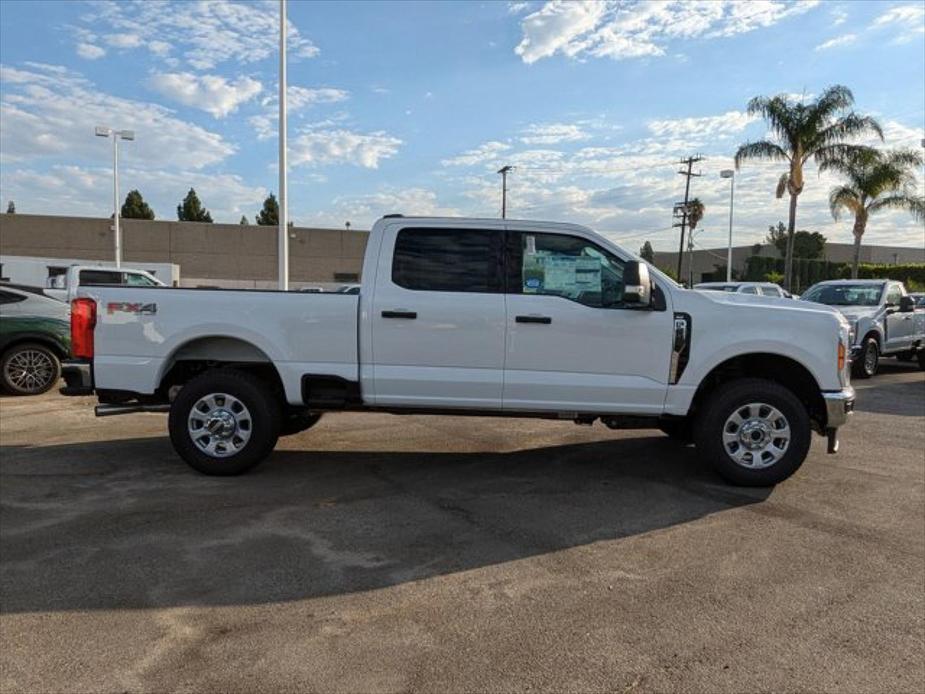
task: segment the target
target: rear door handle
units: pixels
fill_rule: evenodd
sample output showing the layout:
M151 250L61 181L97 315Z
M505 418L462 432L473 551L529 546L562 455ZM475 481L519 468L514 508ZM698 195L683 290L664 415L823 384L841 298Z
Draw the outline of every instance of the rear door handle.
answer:
M409 319L417 319L417 313L412 311L402 310L383 310L380 315L384 318Z
M551 317L534 315L520 315L515 317L515 322L520 323L550 324L551 324Z

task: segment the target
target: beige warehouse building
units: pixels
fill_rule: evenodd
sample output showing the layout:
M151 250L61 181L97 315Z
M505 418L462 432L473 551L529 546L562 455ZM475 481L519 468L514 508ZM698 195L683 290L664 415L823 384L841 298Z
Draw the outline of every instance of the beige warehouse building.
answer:
M122 219L123 264L143 268L145 263L173 263L180 266L181 286L207 285L244 288L273 288L277 281L277 227L250 225L202 223ZM112 260L114 251L114 236L111 219L20 214L0 214L0 254L7 256L30 256L95 260ZM290 232L290 276L293 286L355 282L359 280L368 231L291 227Z

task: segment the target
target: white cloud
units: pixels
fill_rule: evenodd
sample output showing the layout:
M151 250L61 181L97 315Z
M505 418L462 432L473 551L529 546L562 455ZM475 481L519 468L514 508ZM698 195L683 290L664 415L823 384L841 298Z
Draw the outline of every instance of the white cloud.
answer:
M262 60L275 54L278 46L278 1L262 0L254 2L229 2L209 1L173 3L167 10L162 2L117 2L113 0L101 0L95 4L95 12L83 20L110 29L106 39L119 48L136 48L157 43L169 44L176 47L189 65L198 70L209 70L226 61L246 63ZM309 58L318 54L318 48L300 33L290 20L288 30L288 53L291 58ZM167 55L163 48L156 48L151 51L156 55Z
M124 49L136 48L142 45L142 39L138 34L130 33L122 34L117 33L113 34L109 34L104 37L105 41L111 46Z
M525 144L538 145L554 144L564 142L572 142L590 139L591 135L582 129L579 125L573 124L554 123L554 124L531 125L524 129L520 141Z
M491 141L485 143L474 149L469 150L455 157L446 159L441 162L443 166L465 166L480 165L486 163L493 165L497 162L500 155L511 149L511 145L498 141Z
M94 127L100 124L135 130L137 140L122 147L121 156L128 166L140 161L152 167L201 168L221 161L235 152L235 148L218 134L177 118L172 111L160 105L117 97L106 93L79 74L56 66L44 67L34 63L29 70L0 65L0 118L4 124L0 131L0 148L4 165L63 156L74 163L82 160L97 161L107 156L105 142L93 136Z
M844 9L840 8L835 8L831 10L830 14L832 18L832 25L838 26L846 22L848 18L848 13Z
M341 228L345 221L350 221L353 228L369 228L375 220L386 214L397 213L408 215L433 216L459 216L463 214L458 208L442 204L434 191L417 187L406 189L388 188L368 195L346 196L334 199L332 210L321 213L313 212L299 217L307 216L312 224Z
M308 88L290 84L287 88L287 103L289 115L297 114L319 104L329 104L341 102L349 99L350 93L346 90L328 87L316 88ZM272 94L262 99L261 105L264 109L263 113L250 117L247 122L255 129L258 140L262 140L277 136L276 126L278 121L278 86ZM320 127L329 127L333 122L325 123Z
M513 1L508 3L508 14L513 15L519 14L529 8L531 3L526 1Z
M521 24L523 36L515 51L527 64L560 53L568 57L609 57L615 59L665 55L667 43L677 39L714 38L730 36L773 25L786 18L805 12L818 4L818 0L806 0L794 3L781 0L717 0L710 2L690 2L686 0L674 0L628 4L612 0L572 2L550 0L539 10L524 17Z
M323 165L345 163L373 169L377 168L380 160L392 157L398 150L403 141L380 131L363 134L344 129L325 129L304 131L290 142L290 162L292 166L307 165Z
M650 121L647 125L648 129L656 136L664 136L682 138L693 138L699 140L711 137L722 137L742 132L756 118L740 111L730 111L722 115L703 117L693 117Z
M217 118L222 118L237 110L238 106L257 96L263 90L260 82L244 76L232 81L217 75L199 75L185 73L155 73L148 80L148 84L152 89L169 98L185 105L205 111Z
M259 207L268 192L264 187L247 185L239 176L230 174L206 174L191 170L170 171L130 167L119 170L124 191L137 188L154 210L158 219L175 220L175 207L192 186L216 221L236 223L242 214L252 215ZM111 194L112 176L111 169L104 167L85 167L70 165L54 165L47 171L37 171L33 169L4 169L2 176L4 195L16 201L18 212L67 215L108 216L111 212Z
M858 39L857 34L849 33L828 40L816 46L814 50L817 51L823 51L852 44Z
M172 49L172 45L170 43L163 41L155 40L147 43L148 50L153 54L160 57L164 57L168 55Z
M925 5L918 3L895 6L878 16L871 25L874 28L891 28L899 30L893 43L906 43L916 38L921 34L925 34Z
M90 43L81 42L76 45L77 56L89 60L95 60L106 55L106 49Z

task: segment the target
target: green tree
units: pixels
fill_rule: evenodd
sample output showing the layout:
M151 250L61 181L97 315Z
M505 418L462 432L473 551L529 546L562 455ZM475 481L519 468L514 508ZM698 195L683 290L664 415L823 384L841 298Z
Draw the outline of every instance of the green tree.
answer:
M248 225L249 223L245 215L242 215L239 222L240 225Z
M826 89L815 99L807 103L782 95L771 97L756 96L748 104L748 114L762 116L771 130L772 139L743 144L738 149L735 156L736 170L746 161L756 159L785 162L789 170L779 178L776 194L781 199L786 192L790 195L788 242L785 255L785 287L790 290L793 277L794 237L796 229L796 213L798 199L804 188L804 166L812 159L822 172L862 147L846 143L854 137L874 134L883 139L881 127L876 120L848 111L854 104L853 94L847 87L835 85Z
M177 215L179 221L212 223L212 218L208 210L202 204L193 188L191 188L180 205L177 206Z
M902 150L887 152L868 150L856 153L830 167L845 176L847 183L832 189L829 196L830 210L834 219L838 220L843 211L850 212L854 217L853 233L854 243L852 278L857 278L861 243L870 215L889 209L906 210L918 221L925 219L925 198L915 196L916 178L913 172L923 164L921 154L911 150Z
M794 233L793 258L814 260L824 257L825 245L827 240L825 236L819 232L811 232L803 230L799 230ZM777 226L770 226L766 241L775 246L779 253L780 257L785 258L788 241L787 227L782 222L778 222Z
M6 211L7 214L15 214L16 210L14 201L10 200Z
M270 193L268 197L264 200L262 208L258 213L256 217L256 224L261 225L277 226L279 223L279 208L277 200L274 194Z
M650 263L654 263L655 258L654 254L654 250L650 242L646 240L640 250L639 254L641 258Z
M687 219L689 232L691 235L699 223L703 218L705 212L705 208L701 200L697 196L688 202L687 209Z
M138 190L132 190L127 195L121 210L120 214L122 218L151 220L155 219L155 215L153 211L145 201Z

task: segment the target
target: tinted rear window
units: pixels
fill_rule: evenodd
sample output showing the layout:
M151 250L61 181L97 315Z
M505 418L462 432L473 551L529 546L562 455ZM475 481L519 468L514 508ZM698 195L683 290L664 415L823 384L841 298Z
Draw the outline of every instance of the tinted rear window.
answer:
M80 270L80 284L122 284L122 273L114 271L94 270Z
M395 284L408 289L424 291L469 292L493 293L502 291L502 253L503 233L498 231L459 229L434 229L414 228L401 230L396 238L392 269L392 279Z

